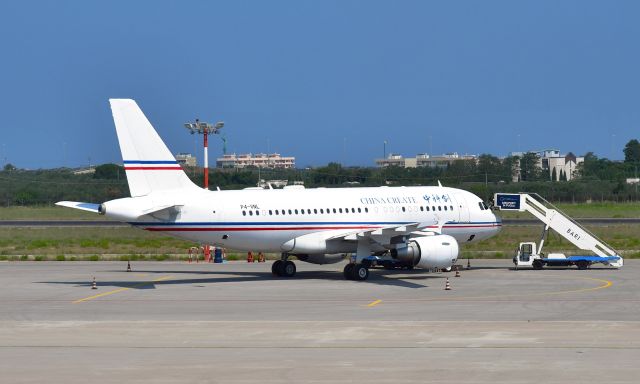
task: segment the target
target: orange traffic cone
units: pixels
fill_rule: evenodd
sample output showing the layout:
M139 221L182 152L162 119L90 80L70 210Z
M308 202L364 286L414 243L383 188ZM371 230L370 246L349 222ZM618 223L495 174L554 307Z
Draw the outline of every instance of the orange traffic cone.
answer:
M247 261L248 263L252 263L254 262L254 258L252 253L250 250L247 254Z
M97 285L95 277L93 277L93 281L92 284L91 289L97 289Z
M452 289L449 281L448 276L446 279L445 290L450 290Z
M263 263L261 262L265 262L265 257L263 253L261 252L259 252L258 257L258 262Z
M457 266L455 269L455 277L460 277L461 275L460 276L460 272Z
M467 267L466 267L468 270L471 269L470 260L468 257L467 262Z

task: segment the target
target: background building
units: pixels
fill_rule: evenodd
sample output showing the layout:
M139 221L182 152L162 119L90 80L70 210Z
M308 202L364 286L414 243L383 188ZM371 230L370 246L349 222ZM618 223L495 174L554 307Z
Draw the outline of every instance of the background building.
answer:
M570 152L563 156L558 149L547 149L545 150L522 152L512 152L508 155L522 157L528 153L535 153L538 157L538 166L544 173L548 175L549 179L555 181L566 180L568 181L573 179L577 165L584 162L584 157L579 157ZM514 181L520 181L519 168L518 167L514 176Z
M183 166L194 167L197 165L196 157L189 153L180 153L175 156L176 160L179 164Z
M470 160L477 161L477 155L460 155L456 152L453 153L445 154L438 156L432 156L428 154L417 154L416 157L409 157L405 158L401 155L397 154L391 154L386 158L376 160L376 165L380 167L398 166L407 168L426 167L431 167L433 168L440 167L444 168L456 161L465 160Z
M218 158L216 164L217 168L243 168L247 167L270 168L295 168L295 157L284 157L277 153L267 154L262 153L254 154L249 153L247 154L241 154L237 155L235 154L227 154L220 158Z

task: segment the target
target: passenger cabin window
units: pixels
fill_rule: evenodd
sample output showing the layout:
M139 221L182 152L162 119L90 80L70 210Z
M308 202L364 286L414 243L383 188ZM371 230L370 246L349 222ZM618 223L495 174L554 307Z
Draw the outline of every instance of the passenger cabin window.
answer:
M246 211L242 211L243 216L246 216Z

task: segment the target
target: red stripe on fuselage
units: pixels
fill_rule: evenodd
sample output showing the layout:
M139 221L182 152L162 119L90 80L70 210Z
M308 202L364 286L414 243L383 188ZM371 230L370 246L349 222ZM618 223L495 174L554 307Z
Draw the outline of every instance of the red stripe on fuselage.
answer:
M144 228L145 230L152 231L176 231L180 232L185 231L255 231L262 231L285 230L325 230L348 229L374 229L380 227L362 227L340 226L334 226L332 227L267 227L245 228L230 228L226 227L208 228L170 228L154 227Z

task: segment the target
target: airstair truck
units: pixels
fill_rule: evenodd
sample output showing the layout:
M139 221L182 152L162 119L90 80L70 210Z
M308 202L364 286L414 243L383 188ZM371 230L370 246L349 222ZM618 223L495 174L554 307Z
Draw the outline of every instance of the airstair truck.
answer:
M616 268L623 267L623 258L610 246L601 240L539 195L534 193L496 193L494 197L494 208L503 211L512 211L529 212L543 223L544 227L539 245L533 242L520 243L515 256L513 260L516 268L523 266L530 266L536 269L541 269L545 266L568 266L575 265L579 269L586 269L596 262ZM580 249L592 252L596 255L574 256L568 256L558 253L552 253L546 256L542 253L545 239L550 228Z

